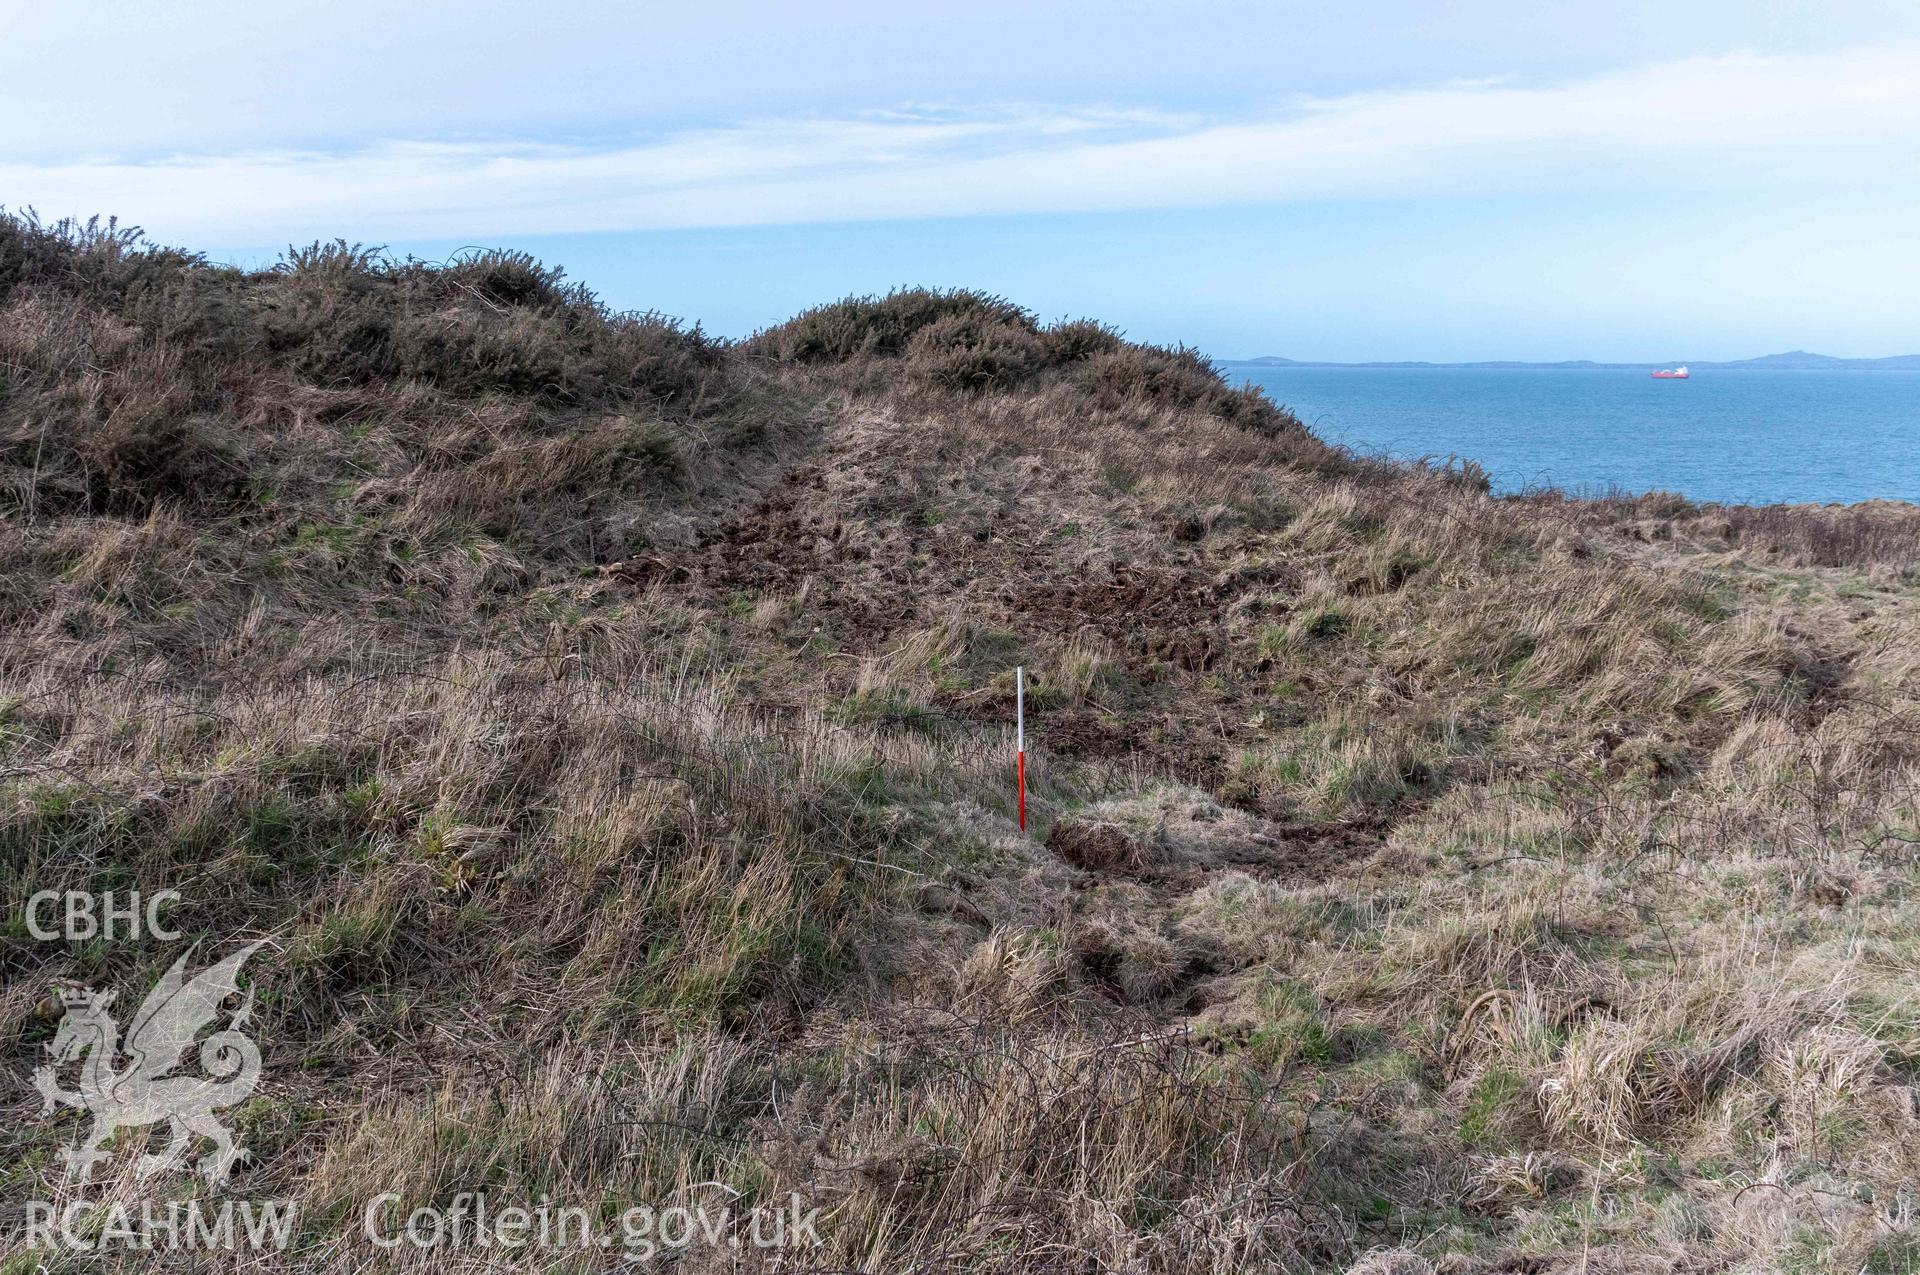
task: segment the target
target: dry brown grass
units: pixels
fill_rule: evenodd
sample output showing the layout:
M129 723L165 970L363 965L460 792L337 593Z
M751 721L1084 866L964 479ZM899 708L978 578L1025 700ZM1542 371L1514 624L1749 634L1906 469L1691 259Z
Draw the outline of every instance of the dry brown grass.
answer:
M1478 473L1368 463L1330 448L1186 351L1138 347L1094 323L1045 324L998 298L924 291L832 304L734 348L654 317L613 315L533 261L494 253L436 268L325 245L246 275L95 228L0 224L0 895L0 1034L23 1075L52 1031L46 989L61 979L141 991L177 953L164 942L35 944L12 919L34 889L179 888L181 928L214 946L265 935L275 955L254 974L268 1080L235 1118L257 1156L234 1190L301 1200L307 1223L288 1269L467 1269L472 1253L385 1253L356 1231L380 1191L443 1207L462 1190L607 1208L688 1199L714 1181L769 1203L797 1193L822 1209L824 1242L785 1269L1139 1271L1517 1269L1903 1271L1914 1259L1920 754L1911 509L1729 510L1641 500L1492 499ZM72 1129L13 1097L0 1190L7 1202L77 1196L55 1154ZM1029 669L1033 836L1011 823L1008 702L1013 664ZM138 1134L120 1140L102 1198L134 1198ZM535 1266L594 1270L597 1254L547 1253ZM689 1269L747 1261L696 1246Z

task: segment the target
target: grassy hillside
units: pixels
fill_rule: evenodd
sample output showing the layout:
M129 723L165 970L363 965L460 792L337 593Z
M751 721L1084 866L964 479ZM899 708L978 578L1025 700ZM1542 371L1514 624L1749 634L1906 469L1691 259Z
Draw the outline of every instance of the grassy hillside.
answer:
M129 1014L186 941L35 941L23 916L34 891L179 890L174 920L207 960L264 937L251 977L265 1079L228 1118L251 1154L230 1192L302 1203L285 1269L608 1269L605 1253L382 1250L360 1222L385 1191L415 1208L483 1189L497 1208L546 1198L599 1210L695 1198L705 1184L820 1207L823 1245L784 1257L785 1269L900 1271L1913 1270L1920 1259L1920 906L1913 901L1920 783L1920 514L1909 507L1721 509L1680 500L1493 499L1476 470L1384 464L1335 450L1190 351L1142 347L1091 321L1046 324L997 297L916 290L825 305L738 344L655 315L613 315L554 271L504 252L429 265L323 244L246 274L100 227L0 221L0 1049L25 1079L58 1029L61 983L114 988ZM6 1091L0 1203L138 1197L135 1162L163 1133L123 1132L96 1186L78 1187L60 1153L86 1123L77 1109L46 1117L27 1084ZM1030 836L1011 817L1013 667L1029 670ZM773 1263L765 1254L693 1245L680 1270ZM17 1250L4 1269L95 1269L99 1258ZM181 1255L123 1265L208 1270Z

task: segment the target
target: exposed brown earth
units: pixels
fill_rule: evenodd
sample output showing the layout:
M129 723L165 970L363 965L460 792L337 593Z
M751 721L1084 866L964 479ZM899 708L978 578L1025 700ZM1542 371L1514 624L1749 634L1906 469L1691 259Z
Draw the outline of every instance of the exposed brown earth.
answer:
M603 1269L604 1254L381 1250L359 1224L382 1191L423 1206L484 1188L499 1208L544 1197L604 1209L686 1198L701 1182L821 1208L823 1246L774 1258L691 1246L675 1269L931 1271L1906 1271L1915 1260L1919 1053L1917 512L1905 506L1746 510L1642 500L1494 499L1476 471L1380 465L1334 450L1189 352L1136 346L1094 323L1045 324L990 296L915 292L832 304L736 345L648 316L615 316L528 259L492 253L438 268L318 245L259 275L223 269L101 230L0 221L0 659L0 1042L24 1078L59 1028L59 984L113 988L134 1007L187 941L36 942L15 919L34 890L179 889L178 925L209 954L264 938L269 955L249 971L265 1079L230 1119L252 1153L232 1191L301 1202L304 1225L283 1269ZM101 1183L81 1188L59 1156L85 1118L10 1095L0 1205L192 1190L132 1173L160 1131L123 1133ZM1032 835L1011 818L1013 667L1028 670ZM256 1269L255 1255L106 1257L140 1269Z

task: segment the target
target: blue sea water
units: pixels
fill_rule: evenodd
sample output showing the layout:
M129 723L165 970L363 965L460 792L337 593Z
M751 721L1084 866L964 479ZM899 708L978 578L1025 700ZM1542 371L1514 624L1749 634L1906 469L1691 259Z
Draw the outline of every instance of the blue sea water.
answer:
M1920 371L1694 370L1690 381L1656 381L1644 370L1557 369L1230 368L1229 380L1250 381L1290 408L1322 438L1367 453L1407 458L1452 456L1477 461L1491 474L1496 492L1508 493L1549 485L1577 493L1662 490L1722 503L1853 502L1874 498L1920 501Z

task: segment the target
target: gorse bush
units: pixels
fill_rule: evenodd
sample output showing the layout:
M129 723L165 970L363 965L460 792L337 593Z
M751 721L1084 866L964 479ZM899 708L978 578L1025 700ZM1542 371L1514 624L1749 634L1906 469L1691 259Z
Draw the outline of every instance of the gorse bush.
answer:
M382 252L379 248L338 239L330 242L316 241L306 247L290 246L272 269L272 273L285 276L342 280L371 275L383 267Z
M1057 365L1063 365L1081 362L1094 356L1119 349L1124 343L1122 335L1115 329L1093 320L1063 320L1044 329L1040 335L1049 361Z
M1085 319L1042 326L1028 310L997 296L969 290L906 289L819 306L738 346L656 313L613 313L561 271L518 251L469 250L442 264L392 257L381 249L340 239L291 247L272 268L247 272L154 244L114 221L43 223L30 213L0 218L0 507L39 515L145 515L166 506L204 515L272 514L285 524L343 527L406 496L412 535L447 538L479 532L605 562L646 544L642 507L676 486L736 471L740 449L761 448L794 387L842 380L942 397L1051 392L1148 428L1190 411L1211 414L1270 437L1290 419L1255 394L1233 391L1199 354L1127 344L1116 330ZM695 454L718 450L730 458L711 468L690 463ZM374 552L378 538L327 536Z
M541 266L526 254L484 251L439 267L415 261L388 262L375 251L340 242L291 252L258 291L258 313L267 346L307 376L339 384L416 378L463 396L504 392L571 406L602 398L645 397L665 409L683 411L721 388L730 368L724 344L657 314L611 314L583 287L565 284L562 270Z
M1012 320L988 306L944 315L921 327L908 343L904 357L912 377L945 390L1009 390L1034 383L1041 375L1128 347L1116 331L1089 320L1065 322L1037 329L1024 312Z
M977 333L987 328L1006 328L1031 334L1038 330L1031 313L1004 299L977 291L904 288L879 297L854 297L809 309L785 323L757 334L747 345L755 353L803 363L840 363L862 356L894 357L904 353L922 330L943 320L957 320L960 330Z
M471 426L443 427L435 422L475 419L473 404L535 436L590 427L609 417L654 416L674 428L705 420L736 421L759 410L728 344L660 315L614 313L560 271L517 252L472 252L443 265L388 258L380 249L339 241L292 248L272 269L248 273L147 243L138 230L107 221L43 223L31 214L0 216L0 363L10 369L0 409L0 504L43 512L141 513L167 503L211 510L233 510L261 492L322 485L329 474L303 471L293 425L315 422L349 434L374 419L396 418L396 444L424 465L472 463L479 453L446 444ZM315 392L361 396L333 411L312 396ZM516 441L496 428L486 434L489 449L512 448ZM341 470L339 448L327 444L326 470ZM641 466L649 483L675 467Z
M438 273L441 281L458 287L471 289L485 299L499 305L529 307L536 306L565 308L591 303L591 294L581 285L567 285L563 269L543 265L529 254L507 250L475 250L468 255L454 259Z
M1284 415L1253 388L1232 389L1212 362L1199 351L1183 346L1171 348L1118 344L1086 358L1080 374L1098 400L1137 400L1176 410L1204 412L1253 427L1278 427Z
M120 301L137 284L152 277L205 263L201 257L148 244L138 227L121 227L116 219L91 218L83 223L71 218L44 224L31 210L18 214L0 214L0 301L19 285L59 280L66 289L99 301Z
M442 265L386 258L381 250L343 241L293 248L267 272L250 273L208 264L204 258L148 244L137 229L97 221L43 224L30 214L0 217L0 301L20 302L23 291L88 307L91 318L136 327L145 341L212 343L229 353L243 351L324 381L362 383L400 378L420 378L460 393L509 392L575 403L598 396L646 397L665 406L688 406L717 391L729 365L726 343L660 315L611 313L587 290L521 252L475 252Z
M957 393L1036 388L1045 380L1065 374L1099 406L1116 409L1124 405L1215 415L1257 431L1273 433L1299 424L1253 389L1233 389L1207 357L1188 347L1165 348L1128 343L1117 330L1091 320L1064 320L1043 328L1029 311L998 297L970 290L899 289L882 296L856 297L814 308L749 340L746 348L760 356L812 365L861 365L898 359L909 383Z
M906 362L915 377L944 389L957 390L1007 389L1022 384L1046 365L1045 349L1037 333L1023 325L987 322L979 312L946 315L922 327L907 345Z

